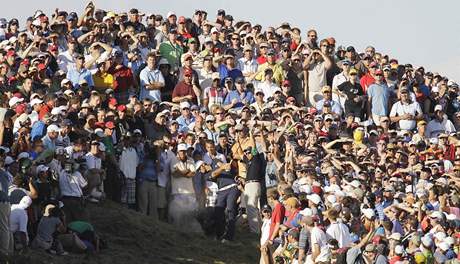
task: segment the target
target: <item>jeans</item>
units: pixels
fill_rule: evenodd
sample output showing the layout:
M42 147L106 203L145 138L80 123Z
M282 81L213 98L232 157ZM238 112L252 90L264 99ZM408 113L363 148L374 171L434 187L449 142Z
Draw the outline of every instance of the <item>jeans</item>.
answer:
M218 192L217 195L217 199L215 208L216 218L216 234L218 238L222 238L228 240L233 240L235 233L235 227L237 212L237 200L240 196L240 192L236 186L232 187L232 188Z

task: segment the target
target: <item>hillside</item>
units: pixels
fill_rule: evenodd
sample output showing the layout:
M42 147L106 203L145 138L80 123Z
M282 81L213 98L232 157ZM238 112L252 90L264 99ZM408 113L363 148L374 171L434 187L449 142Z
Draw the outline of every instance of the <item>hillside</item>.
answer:
M87 205L91 215L91 220L100 236L107 241L108 247L97 255L83 255L71 254L59 257L50 255L46 253L30 250L21 257L17 256L13 263L53 264L108 263L112 264L119 263L130 263L134 264L151 263L214 263L218 264L229 263L258 263L257 237L238 227L237 237L235 242L223 244L213 239L177 231L170 225L164 223L152 224L149 218L131 210L126 209L115 203L108 201L101 205Z

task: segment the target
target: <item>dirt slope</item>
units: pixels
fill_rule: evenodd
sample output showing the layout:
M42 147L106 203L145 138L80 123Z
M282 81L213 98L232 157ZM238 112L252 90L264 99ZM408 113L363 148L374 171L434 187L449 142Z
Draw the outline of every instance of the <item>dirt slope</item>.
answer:
M89 205L88 208L91 214L91 221L100 235L107 241L108 247L97 255L82 255L72 254L60 257L50 255L46 253L30 250L20 257L16 257L13 263L28 263L64 264L97 263L105 264L126 263L130 264L157 263L239 263L258 263L257 237L242 229L238 230L235 242L224 244L212 239L177 231L170 225L164 223L154 224L149 218L131 210L126 209L117 204L110 202L105 202L101 205Z

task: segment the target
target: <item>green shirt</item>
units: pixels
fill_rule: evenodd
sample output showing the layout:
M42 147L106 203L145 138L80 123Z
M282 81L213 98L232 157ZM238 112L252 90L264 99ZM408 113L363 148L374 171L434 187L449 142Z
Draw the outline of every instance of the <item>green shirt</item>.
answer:
M169 42L164 42L160 44L159 51L161 56L166 59L171 66L173 70L175 70L179 68L181 64L181 57L183 53L183 49L180 45L176 44L172 44L172 43L168 41Z

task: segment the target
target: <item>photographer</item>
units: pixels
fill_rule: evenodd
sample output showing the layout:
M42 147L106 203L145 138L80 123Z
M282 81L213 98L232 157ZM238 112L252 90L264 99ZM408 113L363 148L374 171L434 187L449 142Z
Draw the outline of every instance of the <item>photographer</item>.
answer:
M61 193L61 200L64 205L63 210L69 221L70 222L78 220L83 220L87 218L86 211L84 207L83 194L83 188L87 186L88 183L77 169L77 164L73 159L66 158L63 165L63 169L59 173L59 185Z

